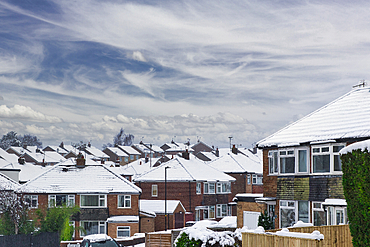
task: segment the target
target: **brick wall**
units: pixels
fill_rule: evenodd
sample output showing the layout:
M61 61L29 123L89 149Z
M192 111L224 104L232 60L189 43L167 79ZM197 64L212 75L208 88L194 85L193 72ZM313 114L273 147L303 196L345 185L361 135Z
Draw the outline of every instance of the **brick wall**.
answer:
M117 236L117 226L130 226L130 236L133 236L134 234L139 232L139 223L111 223L107 224L107 235L108 235L113 238L116 238Z
M141 224L140 228L141 228L140 230L142 233L153 232L155 231L155 218L153 217L149 217L141 216L140 219L140 224Z
M239 201L237 204L237 227L239 228L243 227L243 211L264 212L266 208L266 205L264 204L260 204L253 202L243 202Z
M270 150L264 149L263 152L263 191L264 197L276 197L277 191L277 176L270 176L269 173L268 154L268 151Z
M123 215L138 215L139 213L138 209L139 203L139 195L131 195L131 208L118 208L118 196L117 194L113 195L107 195L107 201L109 210L109 214L110 216Z

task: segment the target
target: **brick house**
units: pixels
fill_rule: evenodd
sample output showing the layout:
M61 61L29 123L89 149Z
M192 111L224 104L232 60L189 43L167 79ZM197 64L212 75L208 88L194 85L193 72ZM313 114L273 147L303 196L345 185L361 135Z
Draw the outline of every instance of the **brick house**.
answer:
M120 149L121 148L115 147L107 147L102 151L109 156L109 160L114 162L122 166L129 163L129 155L125 152Z
M355 87L348 93L257 143L258 148L263 149L263 191L264 197L256 200L267 205L271 215L276 215L275 223L276 227L287 227L298 221L309 222L315 225L331 225L347 223L346 211L342 183L342 171L339 151L344 147L354 142L370 138L370 129L368 123L370 116L370 109L364 106L370 105L370 96L369 87Z
M112 237L131 236L139 231L139 197L142 190L121 176L115 173L102 164L89 160L79 159L69 159L55 166L18 188L19 190L26 194L31 204L31 217L36 209L40 209L45 212L49 207L53 207L65 205L76 205L80 207L80 213L72 218L75 227L83 227L88 234L106 233ZM75 233L75 239L80 239L85 233L77 231Z
M143 192L140 199L155 200L164 200L166 195L165 176L167 172L167 200L180 200L187 212L185 221L208 219L220 219L225 216L229 216L231 213L228 203L232 201L231 190L231 184L236 179L206 164L194 156L187 153L184 158L178 156L163 164L150 170L139 177L134 179L135 184L142 188Z

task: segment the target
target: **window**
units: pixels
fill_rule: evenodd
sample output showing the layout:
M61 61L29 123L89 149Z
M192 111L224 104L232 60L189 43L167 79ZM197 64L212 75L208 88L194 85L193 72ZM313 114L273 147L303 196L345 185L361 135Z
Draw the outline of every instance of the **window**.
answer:
M342 166L340 158L339 151L345 146L342 144L338 145L333 145L317 146L313 146L312 149L312 159L313 173L322 173L337 172L341 172L342 170Z
M215 194L215 183L204 183L204 194Z
M48 198L48 203L49 207L58 207L66 205L67 206L74 206L75 204L75 195L49 195Z
M118 207L121 208L131 208L131 195L119 195L118 198Z
M295 161L294 150L284 150L279 152L280 160L280 173L295 173Z
M247 176L247 184L251 184L251 176L249 173Z
M218 194L223 193L231 193L231 183L229 182L218 182L217 185L217 192Z
M252 183L255 184L261 184L264 182L262 182L263 180L263 176L260 174L253 174L252 177Z
M130 155L130 160L134 160L134 155Z
M117 226L117 237L130 237L130 226Z
M81 195L80 198L80 206L83 207L106 207L106 195Z
M216 216L218 218L227 216L227 204L218 204L216 205L217 209Z
M93 234L105 234L105 222L103 221L81 221L81 224L82 228L86 231L86 235L82 230L80 233L81 236L85 236Z
M152 197L157 197L158 195L158 186L156 185L152 185Z
M322 203L320 202L313 202L312 205L312 210L313 222L314 226L319 226L326 225L325 217L325 213L322 207Z
M258 175L254 174L252 176L252 182L253 184L257 184L257 176Z
M309 216L309 201L289 201L281 200L280 203L280 227L283 228L289 227L296 223L297 221L301 221L307 223L308 223L310 219Z
M306 172L304 173L308 172L307 165L307 150L298 150L298 172Z
M201 194L201 183L198 182L196 185L196 194Z
M215 217L215 206L206 206L206 207L203 211L203 219L214 219Z
M124 157L124 162L127 163L128 163L128 157L126 157L128 156Z
M200 219L200 211L201 210L197 209L195 211L195 221L199 221Z
M295 202L293 201L280 201L280 226L281 228L285 228L291 226L295 223Z
M348 224L347 213L347 209L346 207L342 207L336 206L337 207L332 206L328 206L327 209L327 215L328 213L327 221L327 225L333 225Z
M269 164L269 174L277 174L278 172L278 152L276 151L270 151L268 152Z
M25 195L24 198L24 200L28 203L30 208L38 208L38 195Z

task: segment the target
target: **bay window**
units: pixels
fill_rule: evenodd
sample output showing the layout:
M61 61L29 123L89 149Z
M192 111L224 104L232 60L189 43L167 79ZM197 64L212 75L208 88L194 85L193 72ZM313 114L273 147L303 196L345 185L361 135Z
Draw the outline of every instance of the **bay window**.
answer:
M203 211L203 219L214 219L215 217L215 206L206 206L206 207Z
M312 215L313 219L312 222L314 226L319 226L326 225L325 216L325 212L322 206L322 203L320 202L313 202L312 205Z
M130 237L130 226L117 226L117 237Z
M344 146L344 144L335 145L331 144L330 145L326 144L328 145L314 146L312 148L312 167L313 173L320 173L341 172L342 170L342 166L340 158L339 152Z
M216 213L216 217L219 218L227 216L228 208L227 209L227 204L217 204L216 206L217 210Z
M310 219L309 214L309 201L291 201L281 200L280 203L280 227L283 228L289 227L296 223L297 221L301 221L305 223L308 223Z
M103 221L81 221L81 227L87 232L81 231L80 234L81 236L85 236L93 234L105 234L105 222Z
M58 194L54 195L48 195L48 203L49 207L53 207L68 206L74 206L75 204L75 195L61 195Z

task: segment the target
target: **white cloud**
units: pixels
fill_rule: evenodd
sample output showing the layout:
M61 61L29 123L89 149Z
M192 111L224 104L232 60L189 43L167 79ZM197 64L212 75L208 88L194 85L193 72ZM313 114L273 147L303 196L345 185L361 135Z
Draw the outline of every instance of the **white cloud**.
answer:
M132 58L135 60L143 62L147 62L145 58L141 52L139 51L134 51L132 54Z
M17 119L24 119L33 121L42 122L55 123L62 122L62 119L58 118L59 117L48 116L34 110L27 106L18 105L14 105L14 107L10 108L9 108L5 105L0 105L0 117L4 118Z

